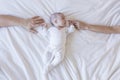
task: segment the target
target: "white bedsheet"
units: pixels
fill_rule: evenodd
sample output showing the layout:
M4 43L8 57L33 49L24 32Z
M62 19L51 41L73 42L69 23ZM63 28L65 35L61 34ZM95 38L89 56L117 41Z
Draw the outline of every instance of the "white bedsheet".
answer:
M64 61L49 74L49 80L120 80L120 36L119 34L115 35L113 34L109 35L107 34L97 33L89 31L85 31L81 30L82 31L77 31L69 36L68 39L66 47L66 53ZM49 22L49 15L55 12L62 12L68 17L66 18L82 20L92 24L113 25L120 25L120 0L0 0L0 14L6 14L13 15L26 18L31 17L37 15L41 16L47 21L45 22ZM21 27L15 26L16 27L2 28L0 30L0 80L42 80L43 61L42 60L43 53L48 43L47 38L41 37L40 33L36 35L26 31L26 30ZM37 30L40 32L40 29Z

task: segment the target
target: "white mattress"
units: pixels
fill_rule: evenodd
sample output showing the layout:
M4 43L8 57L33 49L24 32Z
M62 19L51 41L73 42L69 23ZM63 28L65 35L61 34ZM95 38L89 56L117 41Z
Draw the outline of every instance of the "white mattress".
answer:
M69 36L67 40L66 51L65 57L64 61L49 74L49 80L120 80L120 35L118 34L114 34L108 35L110 34L95 33L95 32L80 30L82 31L77 31ZM84 21L92 24L113 25L120 25L120 1L118 0L0 0L0 14L7 14L27 18L37 15L41 16L47 21L45 22L49 22L49 15L55 12L62 12L70 19L76 19ZM42 80L43 61L42 60L43 53L46 47L48 42L47 39L40 35L40 29L38 29L39 33L39 34L36 35L26 31L26 30L21 27L15 26L13 27L5 28L1 28L0 31L0 80Z

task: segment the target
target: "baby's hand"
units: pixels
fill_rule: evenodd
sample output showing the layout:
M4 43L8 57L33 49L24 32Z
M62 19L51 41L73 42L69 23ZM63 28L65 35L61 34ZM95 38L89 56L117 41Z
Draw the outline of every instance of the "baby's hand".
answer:
M45 27L47 27L47 23L44 23L40 24L40 26Z
M48 23L43 23L40 25L42 28L46 27L44 28L48 29L50 28L50 24Z
M25 19L24 18L23 25L27 30L28 30L33 33L37 33L37 31L33 28L39 27L43 22L44 24L44 20L39 16L36 16L31 18Z
M78 20L68 20L69 26L71 25L75 25L73 26L78 30L80 30L80 25Z
M72 23L78 31L79 30L81 29L80 26L79 21L75 20L72 20Z
M84 22L76 20L73 20L72 22L76 29L81 30L79 29L83 30L87 29L87 24Z

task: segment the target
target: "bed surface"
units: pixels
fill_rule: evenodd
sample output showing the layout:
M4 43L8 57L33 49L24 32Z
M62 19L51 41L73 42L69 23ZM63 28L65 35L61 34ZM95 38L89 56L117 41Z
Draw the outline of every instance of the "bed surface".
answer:
M49 74L49 80L120 80L120 35L118 34L109 34L95 33L95 32L80 30L82 31L77 31L69 36L67 39L66 52L64 61ZM118 0L0 0L0 14L12 15L27 18L38 15L43 17L46 21L47 22L49 22L49 15L55 12L63 12L69 20L70 19L76 19L84 21L92 24L113 25L120 25L120 1ZM42 76L43 64L42 57L48 42L47 38L44 38L40 33L40 29L38 28L39 33L35 35L27 31L21 27L15 26L7 28L1 28L0 31L0 80L42 80Z

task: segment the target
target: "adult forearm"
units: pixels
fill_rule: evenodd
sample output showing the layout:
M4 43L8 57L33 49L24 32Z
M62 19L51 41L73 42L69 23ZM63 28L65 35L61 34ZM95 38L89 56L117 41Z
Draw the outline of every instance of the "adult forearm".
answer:
M24 21L24 18L16 17L17 16L5 15L0 15L0 27L13 26L23 26L24 22L23 24Z
M110 26L98 25L89 25L88 27L88 31L89 30L96 32L109 34L116 33L114 34L120 33L120 26Z

